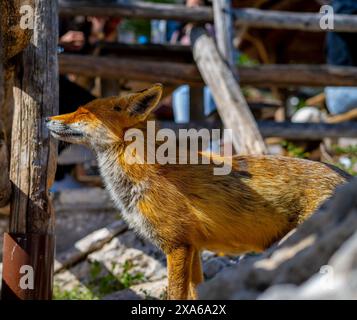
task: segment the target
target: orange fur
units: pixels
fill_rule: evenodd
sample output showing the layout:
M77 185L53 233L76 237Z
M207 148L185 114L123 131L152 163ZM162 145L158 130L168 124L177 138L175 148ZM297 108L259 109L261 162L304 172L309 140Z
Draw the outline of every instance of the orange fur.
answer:
M336 186L348 180L348 175L330 165L306 160L275 156L234 156L232 172L227 175L213 175L213 164L128 164L124 150L128 144L123 140L124 134L128 128L145 128L146 118L157 104L161 96L162 88L159 84L147 90L121 98L115 97L96 100L70 114L51 117L48 126L56 137L68 141L90 145L97 153L104 181L128 222L139 232L144 234L161 247L167 256L169 286L168 292L169 298L176 299L196 298L196 286L203 280L199 252L204 249L229 253L258 252L265 249L303 221L317 209L322 202L332 195Z

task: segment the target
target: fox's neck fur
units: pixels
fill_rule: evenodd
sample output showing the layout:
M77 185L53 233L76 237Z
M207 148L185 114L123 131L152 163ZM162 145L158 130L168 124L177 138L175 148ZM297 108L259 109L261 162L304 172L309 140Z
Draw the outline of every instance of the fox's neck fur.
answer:
M100 171L104 181L106 188L109 192L116 206L119 208L124 219L131 227L144 236L155 242L156 237L149 223L144 216L138 211L137 206L138 202L142 199L146 191L150 186L150 177L154 174L155 165L139 164L132 164L128 165L125 160L125 147L121 143L113 144L106 148L100 150L96 150Z

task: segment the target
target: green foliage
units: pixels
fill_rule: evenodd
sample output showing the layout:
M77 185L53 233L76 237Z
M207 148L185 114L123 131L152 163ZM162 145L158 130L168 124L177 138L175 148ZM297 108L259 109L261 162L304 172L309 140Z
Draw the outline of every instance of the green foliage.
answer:
M288 156L292 157L301 158L307 158L309 157L309 153L307 152L302 148L297 146L291 142L287 141L282 141L281 146L287 150Z
M89 287L100 296L103 296L112 292L118 291L123 289L128 288L133 285L144 279L143 273L137 273L133 274L131 271L134 266L132 262L128 260L122 265L123 271L119 276L115 276L113 272L117 265L116 263L112 263L111 269L105 276L100 276L102 272L102 266L100 262L96 261L92 262L90 270L90 276Z
M121 266L123 270L121 274L117 276L114 274L114 270L117 266L117 263L112 263L111 269L107 273L99 261L95 261L90 264L89 276L89 280L85 287L81 285L70 290L63 290L57 285L54 286L53 296L55 300L96 300L101 298L106 295L116 291L122 290L145 280L144 276L141 272L133 273L131 269L135 266L132 261L128 260Z
M119 279L120 283L125 287L123 288L128 288L134 284L144 280L144 276L141 272L134 274L129 271L134 267L132 261L128 260L123 264L123 272L119 277Z
M123 30L130 31L134 33L137 38L139 35L143 35L149 38L150 39L151 28L150 21L151 20L139 19L126 19L121 23L120 28Z
M134 33L136 37L140 36L145 36L149 39L150 39L151 33L151 25L150 20L146 19L124 19L121 24L120 27L123 31L124 30L130 31ZM162 3L175 3L175 0L145 0L145 2Z
M299 98L298 101L298 103L294 106L295 110L295 112L302 108L306 106L306 100L304 99Z
M241 53L238 56L237 60L237 64L240 66L254 66L259 64L259 62L257 60L250 58L247 54Z
M56 300L98 300L98 297L86 287L81 287L79 286L74 288L70 290L61 290L61 288L57 285L55 285L53 291L53 299Z
M347 167L347 166L339 162L333 163L336 166L350 174L357 177L357 173L354 169L357 162L357 145L352 145L345 147L341 147L336 145L332 147L332 148L334 152L337 156L344 156L348 157L351 161L351 165Z
M350 145L345 147L341 147L336 145L332 147L334 148L333 149L337 156L338 155L345 155L351 157L357 157L357 145Z

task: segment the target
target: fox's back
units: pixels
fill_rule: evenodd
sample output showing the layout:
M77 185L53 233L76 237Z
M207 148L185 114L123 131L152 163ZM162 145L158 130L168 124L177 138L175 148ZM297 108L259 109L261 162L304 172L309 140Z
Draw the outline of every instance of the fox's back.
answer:
M170 194L161 193L161 197L173 197L182 202L187 202L191 212L190 217L184 218L192 221L195 227L190 240L205 248L216 250L239 251L262 250L293 228L317 209L322 202L332 195L336 186L345 182L349 177L346 173L332 166L322 163L286 157L274 156L238 156L233 158L233 167L231 173L225 176L214 176L210 165L181 165L167 166L163 169L161 177L166 185L171 185L173 188L166 188ZM185 225L185 233L189 233L189 225ZM178 214L185 216L182 209Z

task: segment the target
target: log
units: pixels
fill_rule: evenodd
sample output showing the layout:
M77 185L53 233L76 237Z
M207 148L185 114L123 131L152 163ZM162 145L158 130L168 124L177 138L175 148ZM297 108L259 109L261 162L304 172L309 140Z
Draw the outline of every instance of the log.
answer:
M35 30L37 42L23 51L17 62L14 93L15 107L12 140L11 177L15 190L12 206L13 210L11 216L10 231L22 233L31 232L38 232L45 233L53 231L53 218L50 214L49 209L48 189L53 180L54 173L49 171L53 169L53 155L56 151L44 122L45 117L58 113L57 52L57 17L54 16L57 8L39 0L36 0L36 10L40 17L36 22Z
M71 266L84 259L91 253L100 249L107 243L111 241L114 237L123 232L126 231L128 227L124 221L120 220L121 221L116 221L105 227L95 231L78 241L70 248L56 257L55 265L54 269L54 273L57 273Z
M103 16L150 19L161 19L174 20L186 22L199 22L201 23L213 21L213 12L211 8L207 7L199 7L191 8L181 5L150 3L141 2L129 3L105 3L90 1L72 2L60 0L60 14L64 16L76 16L80 15L91 16ZM235 19L235 25L260 28L289 29L320 32L326 32L331 30L320 28L320 20L322 15L319 13L309 13L265 10L249 8L239 8L231 11ZM357 32L357 15L334 14L334 32Z
M356 122L346 122L337 124L319 123L302 123L280 122L266 120L262 121L256 121L261 134L264 138L271 137L278 137L286 139L299 140L321 140L324 138L337 138L346 137L357 138L357 127ZM158 125L162 128L168 128L174 130L178 134L180 129L195 129L199 130L203 128L214 129L220 128L220 123L216 122L211 123L205 122L191 122L187 124L177 124L171 121L160 121Z
M6 131L3 123L3 119L2 106L5 100L5 89L4 68L3 64L4 56L4 52L3 43L1 40L0 45L0 208L5 206L9 202L11 193L11 184L9 178L9 167L8 150L6 140ZM0 39L3 39L3 25L0 24ZM1 0L1 6L3 5Z
M225 137L225 143L231 144L235 147L235 151L239 153L248 153L263 154L267 152L264 142L257 129L255 121L242 92L241 92L238 80L240 79L235 64L233 42L233 21L231 13L231 0L217 0L213 2L214 18L214 23L216 34L216 39L218 52L224 60L233 76L230 81L227 79L232 87L231 90L235 90L235 94L237 98L237 111L242 113L242 119L237 115L236 123L244 121L247 128L244 133L249 137L242 136L243 131L233 130L233 137ZM223 100L220 106L216 101L218 112L222 118L224 115L227 119L222 121L226 124L229 123L229 119L232 112L227 109L227 105L223 105ZM244 147L244 140L248 138L252 143L255 139L256 141L255 145Z
M58 89L57 54L58 20L57 2L34 0L34 7L35 14L33 43L17 56L15 76L14 96L15 106L12 137L11 152L10 178L13 184L9 231L5 236L4 245L4 262L2 299L51 299L54 247L54 214L49 196L49 189L54 179L54 172L56 148L44 123L45 117L58 113ZM33 291L19 286L21 274L19 269L24 264L31 266L35 277Z
M245 8L243 9L236 9L232 10L235 20L235 25L240 27L243 26L259 28L284 29L300 30L304 31L321 32L327 32L333 30L325 29L321 29L320 24L322 14L318 13L303 13L283 11L264 10L251 8ZM334 19L333 32L357 32L357 15L338 14L334 14Z
M193 64L177 63L173 62L145 61L138 59L121 59L110 57L99 57L79 55L61 54L59 57L59 65L61 74L73 73L91 77L95 76L104 78L117 79L122 77L127 79L145 81L160 81L164 83L181 84L202 85L202 80L196 68Z
M263 84L284 87L291 85L292 86L314 86L318 87L329 86L357 86L357 67L324 65L293 65L295 64L283 65L267 64L265 65L239 68L239 73L243 82L252 85L262 86Z
M233 73L221 57L212 38L207 35L204 29L200 28L194 28L191 33L191 40L194 58L204 81L209 87L216 103L218 112L225 127L232 130L232 140L235 150L240 154L259 154L267 152L263 139L261 137L253 116L241 92L240 87Z
M263 121L258 123L259 129L264 137L281 137L286 139L311 140L321 140L328 137L333 138L348 137L357 138L357 126L356 122L346 122L338 124L316 123L299 123L281 122L267 121Z
M191 8L181 5L177 5L153 3L142 2L128 3L107 3L91 1L72 2L60 0L59 3L60 4L59 11L60 15L65 16L75 16L79 15L90 16L105 16L131 18L152 19L163 19L180 21L185 22L206 22L214 20L211 8L205 7L197 7Z
M230 15L231 7L231 0L213 0L214 21L215 33L217 45L219 52L231 69L235 68L234 59L233 36L233 21L231 13Z
M97 57L86 55L82 55L60 54L59 59L60 74L65 74L72 73L90 77L98 77L113 79L124 78L152 82L160 81L164 83L179 84L202 85L203 81L196 66L190 63L146 61L135 58ZM316 87L331 86L357 86L357 67L320 65L282 65L270 64L245 67L239 67L238 71L241 85L251 85L259 87L267 87L272 85L280 87L297 86L312 86Z

